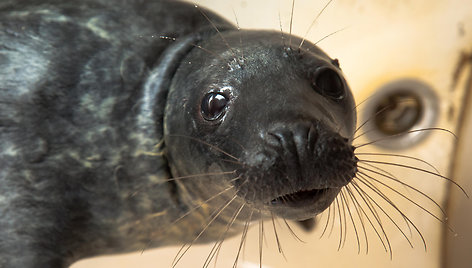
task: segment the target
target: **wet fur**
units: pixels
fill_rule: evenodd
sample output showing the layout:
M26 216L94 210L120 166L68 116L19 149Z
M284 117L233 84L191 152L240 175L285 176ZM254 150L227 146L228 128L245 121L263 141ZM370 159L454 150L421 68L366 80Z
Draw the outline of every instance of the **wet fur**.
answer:
M177 240L189 240L191 228L168 228L159 241L149 242L149 237L171 223L187 207L175 202L172 189L165 180L170 177L166 163L155 147L162 138L148 122L139 122L136 101L140 98L143 81L169 42L155 37L155 25L177 25L164 34L180 37L210 24L193 6L172 1L144 2L130 5L122 1L109 6L108 1L83 1L79 2L49 1L22 1L20 6L16 1L1 1L0 8L1 71L2 90L0 104L0 178L1 182L0 197L0 267L63 267L78 259L93 255L132 251L136 249L173 243ZM205 213L194 213L188 223L202 225ZM139 220L154 214L161 214L159 221L145 221L140 225L134 224ZM194 19L193 27L181 28L179 18ZM181 12L182 16L165 17L166 9ZM130 20L136 21L131 28L126 26ZM92 5L96 8L81 8L80 5ZM128 128L139 129L139 132L128 132ZM101 87L107 90L97 90L97 79ZM107 27L116 28L120 31L109 31ZM187 226L184 219L179 226ZM129 12L120 12L124 6Z
M195 199L192 189L188 189L188 201L176 196L176 184L181 180L200 180L199 184L213 176L227 176L234 180L238 179L236 169L223 172L181 175L171 179L170 170L162 156L166 151L161 133L155 132L152 126L157 123L139 116L157 112L135 103L142 93L137 88L152 86L142 83L156 63L156 57L174 41L157 38L153 25L161 24L166 15L147 12L151 10L178 9L174 7L160 8L161 2L153 3L143 2L117 21L113 12L92 14L69 12L67 8L41 12L33 4L29 11L16 10L14 1L3 1L0 5L0 29L9 29L0 31L2 62L0 73L2 92L0 111L0 177L2 184L0 191L0 230L9 230L0 234L0 267L64 267L81 258L101 254L117 253L177 243L193 243L218 240L205 262L207 266L216 255L224 238L242 231L240 252L251 221L259 222L262 259L262 236L264 228L261 209L248 209L246 204L235 204L237 194L253 194L248 190L243 193L237 191L248 181L242 181L237 187L225 186L208 196ZM371 199L371 195L378 195L389 203L389 199L374 186L385 180L398 181L394 176L370 164L393 164L361 159L358 174L352 183L344 187L333 204L329 207L325 231L336 220L341 221L345 227L349 220L355 226L354 210L358 216L356 234L359 248L366 228L373 228L387 251L392 251L379 216L384 210ZM199 10L189 5L177 8L187 17L192 16L196 29L214 29L210 22L218 24L221 28L234 26L211 15L209 21ZM208 149L221 151L223 160L238 162L238 158L216 145L200 140L191 141ZM177 39L195 30L178 28L161 35ZM132 18L139 21L135 28L127 28L125 23ZM175 264L189 248L185 245L176 257ZM399 213L409 226L417 227L398 209ZM121 31L103 31L102 27L118 27ZM181 142L189 137L169 134ZM109 90L93 90L98 79L101 87ZM62 45L66 42L80 44L73 48ZM180 21L166 21L167 25L180 25ZM243 219L236 229L232 227L239 217ZM110 46L114 39L121 40L122 44ZM413 167L416 171L426 173L436 173ZM142 132L129 132L130 125ZM217 233L216 237L204 237L209 233ZM30 13L30 17L22 17L21 12ZM344 240L341 228L340 247ZM270 213L269 218L274 222L275 215ZM106 50L109 54L100 54L99 50ZM101 5L100 1L86 1ZM107 26L112 21L118 25ZM85 72L77 72L81 67ZM176 55L182 52L176 49Z

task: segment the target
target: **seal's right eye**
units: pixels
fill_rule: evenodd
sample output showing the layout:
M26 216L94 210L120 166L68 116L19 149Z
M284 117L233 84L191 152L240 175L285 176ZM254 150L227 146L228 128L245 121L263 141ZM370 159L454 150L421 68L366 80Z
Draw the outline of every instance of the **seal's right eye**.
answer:
M229 99L224 95L220 93L214 92L210 92L205 95L202 101L201 106L201 112L204 119L208 121L213 121L218 119L222 117L225 112Z

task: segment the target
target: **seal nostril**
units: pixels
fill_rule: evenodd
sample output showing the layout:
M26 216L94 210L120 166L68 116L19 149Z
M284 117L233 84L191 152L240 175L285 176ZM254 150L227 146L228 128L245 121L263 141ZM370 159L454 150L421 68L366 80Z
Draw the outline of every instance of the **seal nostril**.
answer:
M280 145L281 143L281 137L277 134L272 132L268 132L268 140L267 140L270 144L274 144L275 146L275 144Z
M308 149L310 152L314 152L315 146L316 148L316 143L318 139L318 135L319 136L313 125L311 125L308 131L307 140L307 145Z

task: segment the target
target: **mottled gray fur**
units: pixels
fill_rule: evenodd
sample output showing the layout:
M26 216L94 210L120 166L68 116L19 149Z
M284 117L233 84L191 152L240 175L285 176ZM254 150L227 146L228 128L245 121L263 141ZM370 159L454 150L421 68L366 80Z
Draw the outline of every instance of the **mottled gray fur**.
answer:
M171 196L173 192L163 183L169 176L166 164L156 146L163 136L150 125L139 125L136 118L140 115L138 100L142 97L144 81L164 50L172 41L160 39L159 35L178 37L195 31L208 25L208 21L191 5L169 1L58 1L43 1L1 1L0 6L0 236L0 267L64 267L77 259L93 255L137 250L148 246L153 233L162 230L178 215L172 215L172 211L186 211L187 207L171 210L178 205ZM167 230L167 235L154 236L154 246L191 238L183 229L177 233ZM166 212L171 211L157 220L134 224L147 215ZM167 15L171 9L175 16ZM192 27L185 21L192 21Z
M313 44L291 35L289 43L280 32L241 30L212 13L179 1L123 0L24 0L20 1L2 0L0 8L0 267L66 267L78 259L104 254L120 253L173 244L214 241L238 233L251 221L273 215L294 220L308 220L327 208L339 192L355 176L357 159L351 145L356 119L354 100L338 64Z

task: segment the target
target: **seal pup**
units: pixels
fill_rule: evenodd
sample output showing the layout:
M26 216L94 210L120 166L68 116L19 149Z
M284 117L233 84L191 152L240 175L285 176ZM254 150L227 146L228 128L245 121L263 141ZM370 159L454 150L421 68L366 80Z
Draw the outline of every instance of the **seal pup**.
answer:
M186 243L215 241L245 230L249 221L275 216L295 220L309 219L327 208L343 186L347 185L357 173L357 159L351 144L356 125L354 100L336 60L332 60L316 46L295 36L267 31L238 31L235 26L209 11L176 1L117 1L112 4L105 1L30 1L17 2L5 1L0 4L1 79L2 85L0 115L0 179L2 187L0 194L0 265L7 267L64 267L79 259L95 255L133 251L141 248Z

